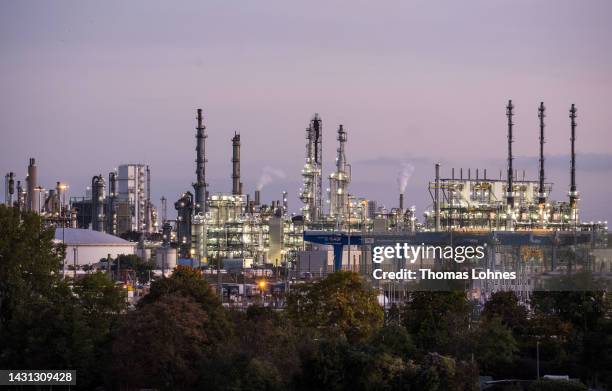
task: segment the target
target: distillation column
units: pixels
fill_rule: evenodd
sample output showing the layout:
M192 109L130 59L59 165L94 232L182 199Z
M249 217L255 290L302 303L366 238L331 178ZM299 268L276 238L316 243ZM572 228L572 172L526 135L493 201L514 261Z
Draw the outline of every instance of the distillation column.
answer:
M340 225L344 220L348 218L348 186L350 182L351 174L350 165L346 163L345 148L345 144L347 140L347 134L342 125L340 125L338 131L338 138L339 146L337 150L336 165L336 171L330 175L330 217L335 218Z
M197 109L197 124L196 131L197 129L196 138L197 142L196 149L196 181L193 185L195 196L195 213L202 213L207 210L206 199L207 186L205 172L205 165L207 161L205 155L205 140L207 136L205 132L205 127L203 124L202 109Z
M104 189L105 185L103 177L100 175L92 177L92 184L91 188L92 192L91 196L92 198L92 229L99 232L103 231L104 219L103 207L104 195Z
M540 143L539 174L538 200L538 204L540 217L540 224L543 226L546 222L546 214L547 216L546 208L546 204L547 196L545 186L544 152L544 145L545 141L544 134L545 122L544 124L545 112L545 107L542 101L538 110L538 116L540 123L540 135L539 139Z
M511 100L509 100L507 107L506 113L508 121L508 161L507 184L506 192L507 200L507 209L506 230L513 230L514 205L513 164L512 146L513 140L513 136L512 132L513 128L513 124L512 120L514 107Z
M570 109L571 129L571 158L570 181L569 200L571 212L571 216L570 217L573 224L577 226L578 220L578 206L579 194L577 190L576 179L576 167L575 144L575 133L577 124L575 120L577 116L577 110L574 104L572 104Z
M323 197L322 196L322 121L318 114L315 114L309 126L306 130L306 137L307 141L306 148L306 162L302 171L302 175L304 179L304 184L300 194L300 200L305 204L302 210L305 220L309 222L315 222L319 220L322 214Z
M240 134L236 133L232 139L232 195L241 195L242 189L241 190L240 173Z

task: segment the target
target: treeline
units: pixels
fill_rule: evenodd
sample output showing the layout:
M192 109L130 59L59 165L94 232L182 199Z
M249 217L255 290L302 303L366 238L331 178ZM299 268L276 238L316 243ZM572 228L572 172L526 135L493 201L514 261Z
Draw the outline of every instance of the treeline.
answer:
M292 287L285 312L254 306L243 312L224 309L213 291L196 270L179 267L171 277L154 281L149 294L142 299L134 310L126 310L125 291L117 287L104 273L93 273L73 282L62 278L58 271L64 249L52 245L52 232L41 228L39 217L0 206L0 369L77 369L78 389L104 389L321 390L479 390L479 374L501 379L536 379L536 356L539 349L540 374L567 374L589 385L612 388L612 323L610 319L610 302L603 292L574 292L534 293L530 312L510 293L497 293L478 315L463 292L413 292L405 303L385 314L377 303L377 294L356 273L336 272L320 282ZM540 381L502 389L587 389L582 384Z

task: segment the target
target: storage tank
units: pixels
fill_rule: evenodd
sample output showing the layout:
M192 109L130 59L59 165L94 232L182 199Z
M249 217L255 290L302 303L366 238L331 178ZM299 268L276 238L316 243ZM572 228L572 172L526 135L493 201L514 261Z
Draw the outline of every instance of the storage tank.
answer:
M176 267L177 263L177 249L170 247L163 247L158 250L158 252L161 256L157 257L157 268L158 268L166 272L171 271Z

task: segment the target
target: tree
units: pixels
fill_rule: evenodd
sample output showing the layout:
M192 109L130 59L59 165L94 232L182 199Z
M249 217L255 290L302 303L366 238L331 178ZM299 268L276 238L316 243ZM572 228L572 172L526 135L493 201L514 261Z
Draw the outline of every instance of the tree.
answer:
M187 267L180 266L176 268L171 277L158 279L151 284L150 292L139 301L138 306L142 307L156 302L165 296L175 294L186 297L192 298L206 314L209 320L209 333L214 340L220 341L228 337L231 330L226 314L219 299L208 283L203 278L201 271Z
M411 293L403 308L402 323L413 337L417 346L423 353L430 352L435 352L452 355L457 357L466 352L469 345L469 327L472 305L467 299L464 291L434 292L421 291Z
M478 379L478 372L474 366L464 362L458 362L453 358L440 355L436 353L430 353L425 356L418 372L416 384L418 389L433 391L452 391L475 390L479 390Z
M490 299L486 302L481 315L485 320L489 321L495 318L499 318L503 324L509 327L514 332L520 334L524 333L527 322L527 308L520 303L514 292L510 291L498 291L493 294Z
M321 281L300 286L293 290L287 301L287 312L297 325L313 329L325 335L339 334L346 336L349 342L355 342L363 340L371 335L373 331L382 326L383 318L383 311L377 301L376 292L368 286L361 276L352 272L340 271L329 275Z
M389 354L393 356L399 357L407 361L412 358L416 352L416 348L410 335L404 327L399 325L392 324L383 327L372 337L371 345L377 347L381 352Z
M512 363L518 350L517 343L513 336L512 332L507 326L503 324L501 318L495 317L486 320L480 324L474 336L475 355L481 370L486 374L497 373Z
M135 272L137 280L141 282L149 282L150 278L151 271L155 269L155 262L153 261L145 262L138 256L134 254L120 254L114 262L113 270L120 268L120 270L132 270Z
M25 302L49 295L59 281L59 269L63 259L64 247L53 245L54 229L44 229L39 215L32 213L22 213L16 208L0 205L0 340L4 339L1 334L3 329L11 319L15 311Z
M113 371L118 385L133 387L150 387L164 389L181 389L193 385L197 380L197 366L199 361L203 359L207 346L213 342L207 332L209 320L207 315L198 303L191 297L173 293L161 297L157 300L128 314L113 344Z
M281 390L284 388L282 379L277 367L268 362L253 358L246 367L240 389L247 391L270 391Z

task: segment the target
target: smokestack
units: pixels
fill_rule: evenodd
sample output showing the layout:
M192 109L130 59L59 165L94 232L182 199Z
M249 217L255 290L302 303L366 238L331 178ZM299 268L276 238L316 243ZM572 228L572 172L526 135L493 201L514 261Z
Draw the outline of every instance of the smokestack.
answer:
M440 184L440 164L436 162L435 169L435 224L435 230L436 232L440 231L440 190L439 192Z
M233 153L232 154L232 195L241 195L240 170L240 135L235 132L235 134L232 140Z
M485 167L484 171L483 176L484 174L483 179L486 180L487 180L487 170Z
M152 232L152 211L150 195L151 195L151 178L150 169L148 165L146 167L146 175L147 179L146 184L146 193L147 191L146 197L145 220L145 231L149 233Z
M254 204L255 206L259 206L260 204L260 190L255 190L254 200Z
M116 186L117 181L115 172L109 172L109 189L107 214L107 232L114 235L116 234L116 213L115 202L117 193Z
M538 117L540 120L540 181L538 191L538 202L541 206L546 203L546 193L544 189L544 117L546 117L546 107L544 107L544 102L540 102L540 107L538 110Z
M570 109L571 129L571 157L570 188L569 195L570 207L574 210L577 208L578 194L576 183L576 174L575 170L576 166L575 151L575 142L576 118L576 114L577 110L574 104L572 104ZM575 219L578 216L574 216Z
M507 204L510 208L514 208L513 176L514 175L513 168L513 160L512 149L513 137L512 132L513 124L512 120L514 107L511 100L509 100L506 113L508 120L508 163L507 186L506 192L507 194Z
M399 208L402 213L404 209L404 195L405 194L401 193L399 195Z
M37 167L34 158L30 158L28 167L27 188L27 210L39 212L38 195L36 194L36 190L38 186L37 177Z
M193 184L195 195L195 214L207 211L206 201L207 187L205 172L205 164L207 161L205 155L205 140L207 136L205 132L205 127L203 124L202 109L197 109L197 125L196 129L197 131L196 138L197 142L196 149L196 183Z
M102 175L92 177L92 184L91 188L92 192L92 229L99 232L103 231L103 222L104 217L103 210L104 188L105 184Z

